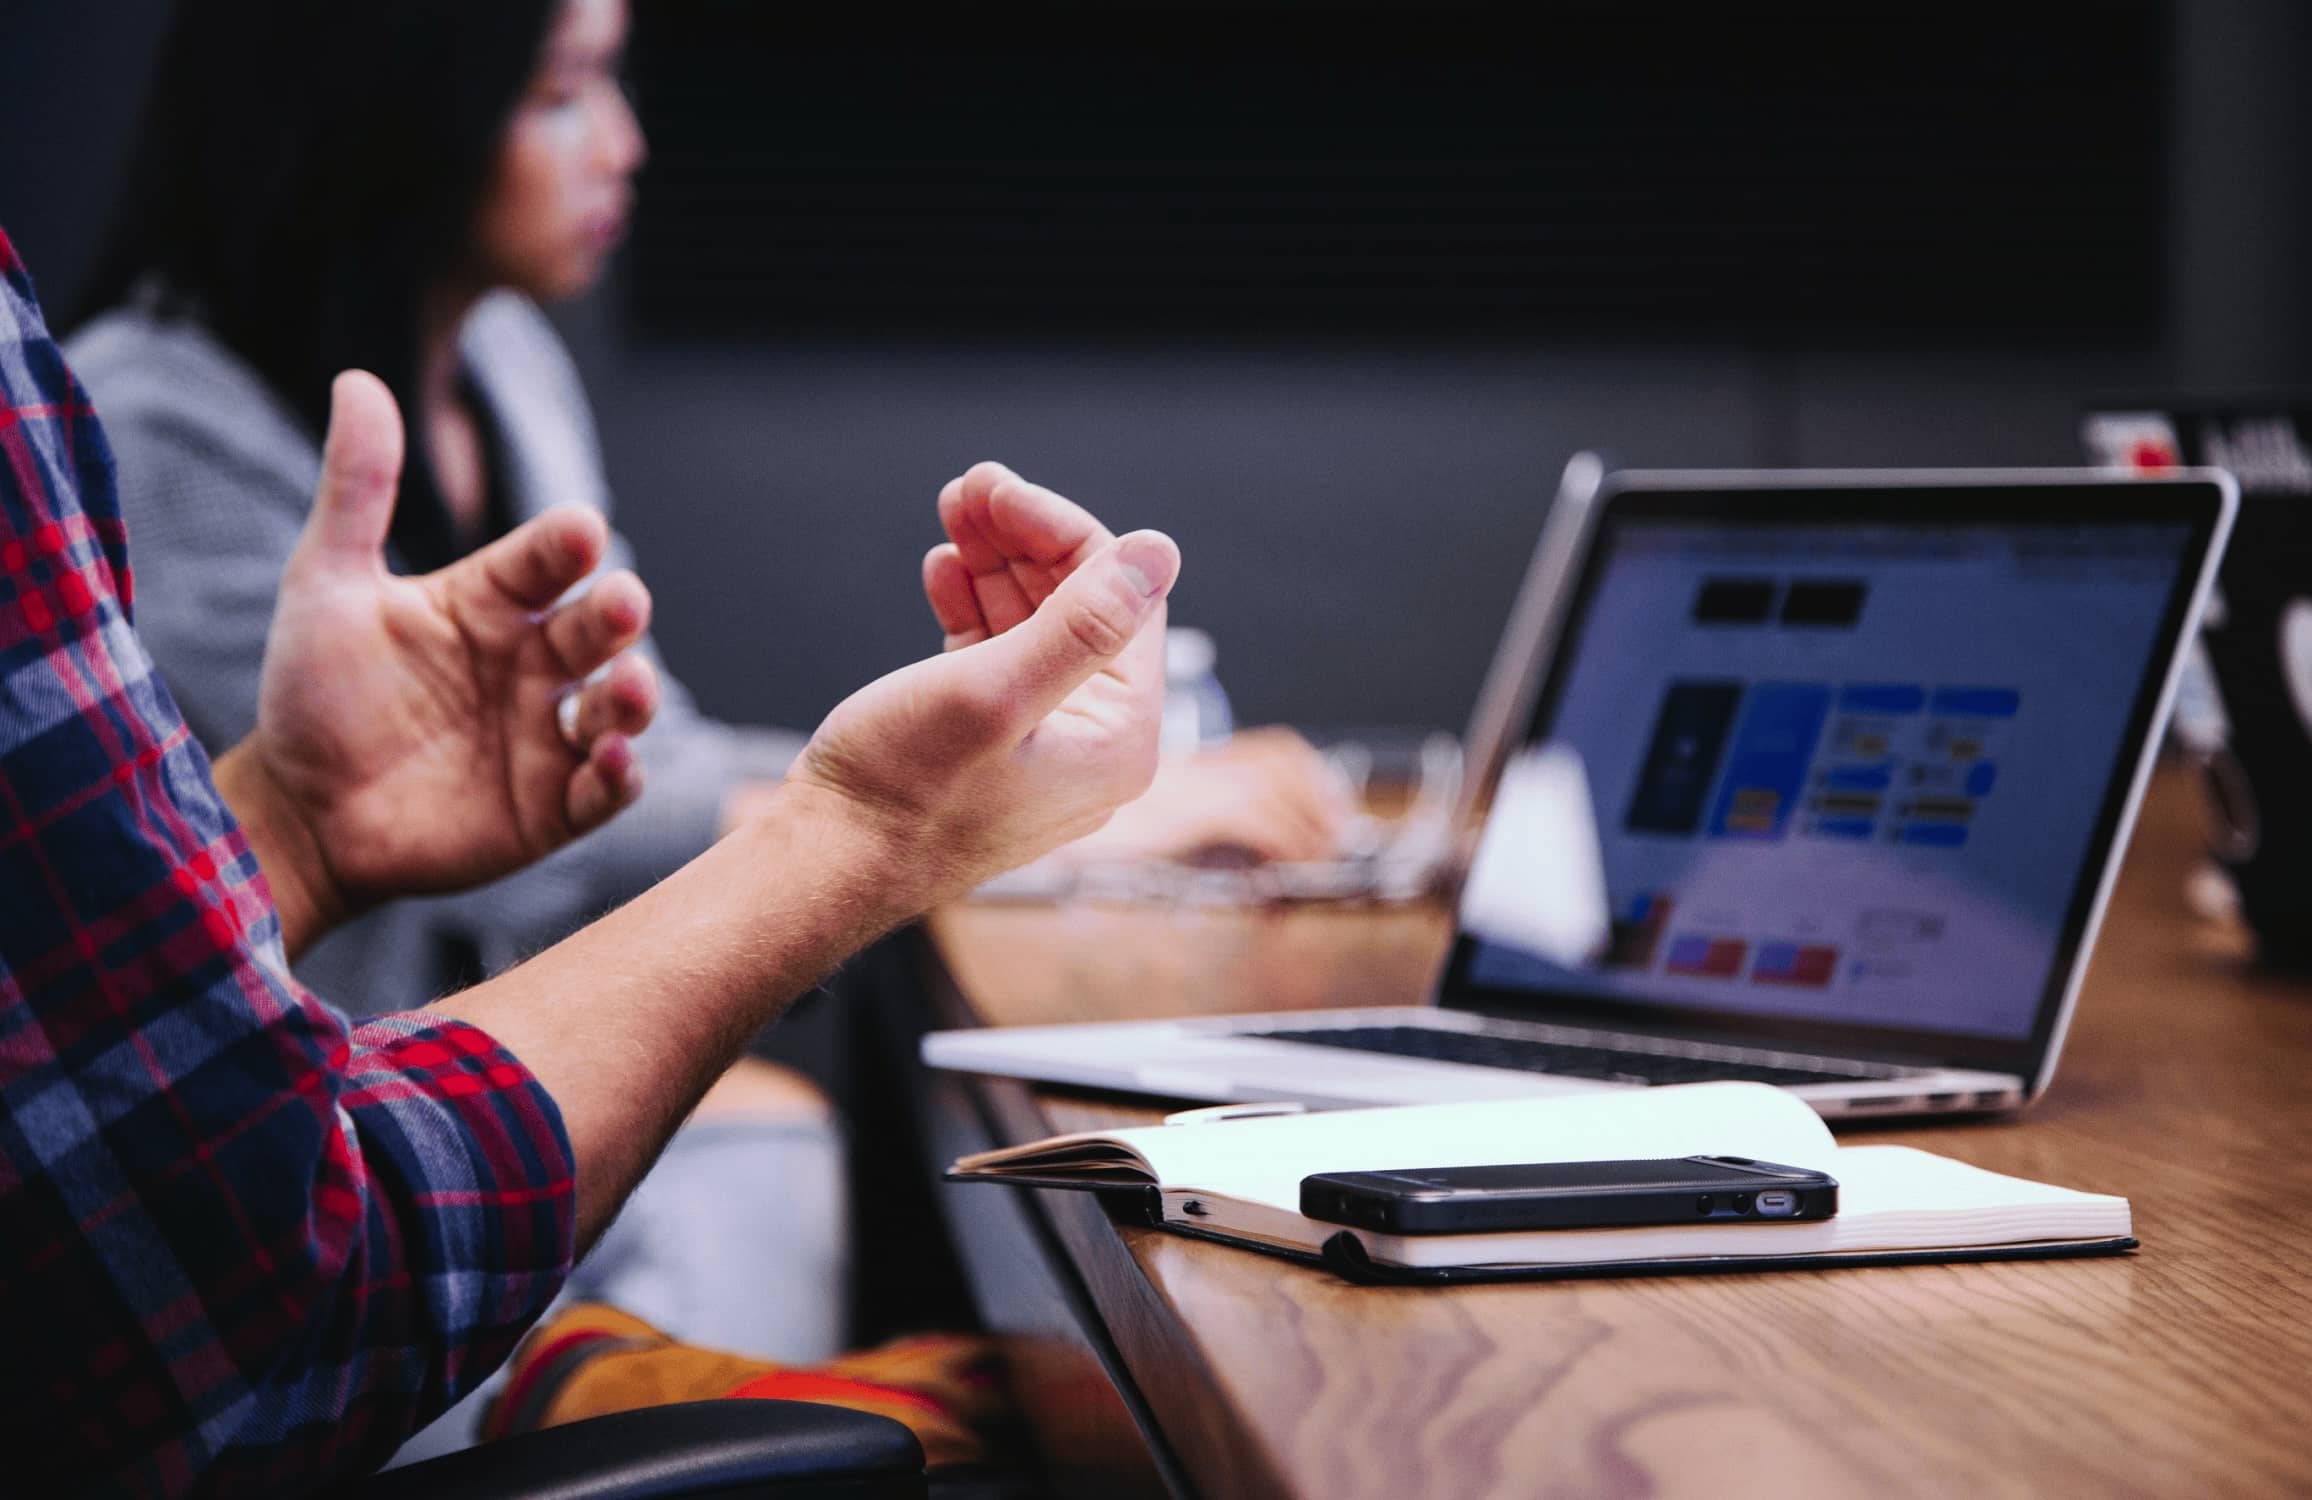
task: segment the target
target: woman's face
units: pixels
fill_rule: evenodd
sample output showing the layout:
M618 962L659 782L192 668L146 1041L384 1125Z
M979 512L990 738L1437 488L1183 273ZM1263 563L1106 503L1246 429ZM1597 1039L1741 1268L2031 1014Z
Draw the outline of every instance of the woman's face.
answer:
M632 198L631 179L645 158L644 137L617 79L628 25L626 0L566 0L530 84L511 118L479 217L476 267L488 284L514 287L543 302L575 296L591 285L625 229Z

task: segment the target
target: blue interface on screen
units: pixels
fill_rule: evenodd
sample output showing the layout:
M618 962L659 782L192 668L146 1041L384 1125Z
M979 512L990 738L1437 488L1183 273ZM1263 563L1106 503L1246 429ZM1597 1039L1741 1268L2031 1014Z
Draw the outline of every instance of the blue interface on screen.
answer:
M1481 934L1467 973L1482 986L2014 1040L2029 1036L2191 531L2185 524L1825 526L1660 522L1621 526L1590 603L1546 740L1579 751L1592 787L1613 921L1609 948L1594 966L1571 970Z

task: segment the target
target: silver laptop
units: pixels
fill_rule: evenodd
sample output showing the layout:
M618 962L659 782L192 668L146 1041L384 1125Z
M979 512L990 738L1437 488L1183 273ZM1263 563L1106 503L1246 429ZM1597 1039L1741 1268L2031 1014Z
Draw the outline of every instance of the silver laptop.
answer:
M1528 664L1508 701L1517 727L1486 774L1496 788L1487 826L1536 826L1516 771L1524 759L1579 757L1594 822L1610 926L1589 958L1549 951L1547 912L1517 913L1487 860L1521 858L1520 839L1485 838L1465 887L1454 948L1428 1006L935 1033L923 1045L933 1066L1212 1102L1289 1099L1324 1106L1430 1102L1733 1078L1787 1086L1829 1116L2015 1109L2046 1089L2155 752L2156 736L2238 503L2229 475L2194 470L2151 481L2071 470L1811 473L1617 473L1551 523L1533 576L1562 561L1546 599L1522 599L1502 654Z

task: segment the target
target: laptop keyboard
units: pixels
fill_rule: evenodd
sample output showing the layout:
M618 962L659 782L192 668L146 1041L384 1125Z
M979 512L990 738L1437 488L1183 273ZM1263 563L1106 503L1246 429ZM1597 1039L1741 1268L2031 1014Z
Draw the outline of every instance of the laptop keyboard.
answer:
M1854 1082L1869 1076L1892 1076L1897 1069L1878 1075L1861 1070L1840 1072L1760 1064L1729 1059L1646 1052L1417 1026L1381 1026L1354 1028L1335 1027L1238 1033L1253 1037L1421 1059L1627 1083L1657 1085L1731 1079L1781 1085Z

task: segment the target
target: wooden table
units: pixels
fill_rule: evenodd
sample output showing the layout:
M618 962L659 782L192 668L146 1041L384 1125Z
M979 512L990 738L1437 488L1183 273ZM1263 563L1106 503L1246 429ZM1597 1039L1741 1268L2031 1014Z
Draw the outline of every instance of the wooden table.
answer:
M2253 973L2239 931L2188 915L2181 893L2197 835L2189 789L2163 773L2138 830L2052 1093L2018 1120L1872 1131L1998 1170L2131 1197L2143 1250L2130 1258L1422 1289L1354 1287L1316 1269L1111 1221L1090 1195L950 1185L945 1200L967 1241L990 1214L1020 1214L1063 1293L1022 1313L1031 1253L965 1254L993 1321L1017 1332L1021 1377L1062 1487L1086 1492L1325 1497L1676 1495L2312 1494L2312 989ZM1449 936L1443 913L965 907L935 918L931 937L957 987L945 1002L988 1024L1408 1001L1421 996ZM990 1080L933 1082L966 1102L985 1138L1003 1141L1152 1118L1144 1108ZM969 1130L932 1142L934 1150L973 1144Z

